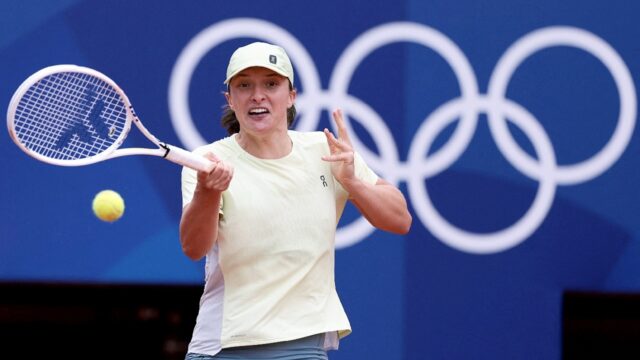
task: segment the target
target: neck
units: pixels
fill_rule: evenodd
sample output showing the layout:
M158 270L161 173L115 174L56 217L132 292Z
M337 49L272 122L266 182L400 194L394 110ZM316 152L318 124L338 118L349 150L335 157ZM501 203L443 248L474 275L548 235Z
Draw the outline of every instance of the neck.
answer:
M263 159L276 159L284 157L290 153L292 149L292 143L287 131L274 133L267 136L257 136L243 132L242 128L236 137L237 143L248 153L256 157Z

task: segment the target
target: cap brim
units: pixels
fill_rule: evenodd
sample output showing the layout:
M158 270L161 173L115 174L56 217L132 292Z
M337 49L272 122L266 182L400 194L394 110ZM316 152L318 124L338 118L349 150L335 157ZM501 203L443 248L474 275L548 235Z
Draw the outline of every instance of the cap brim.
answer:
M241 72L249 68L254 67L260 67L265 68L271 70L288 79L291 81L291 79L289 79L288 75L276 66L272 66L268 64L258 64L251 62L253 63L248 63L241 66L227 77L227 78L224 82L227 86L230 80Z

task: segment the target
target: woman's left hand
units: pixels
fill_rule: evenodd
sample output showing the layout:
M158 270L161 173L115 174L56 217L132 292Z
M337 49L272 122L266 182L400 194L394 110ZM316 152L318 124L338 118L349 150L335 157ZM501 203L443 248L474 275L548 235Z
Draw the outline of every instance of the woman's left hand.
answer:
M332 174L349 194L349 199L372 225L379 229L399 234L406 234L410 229L412 218L403 195L398 188L379 177L375 184L370 184L356 178L354 165L355 157L353 147L345 123L342 112L338 109L332 113L338 129L338 139L329 130L324 129L331 154L322 157L322 159L331 163Z
M355 179L354 154L353 148L346 128L341 110L337 108L332 114L338 129L338 139L326 127L324 130L330 150L330 155L323 156L322 159L331 163L331 170L334 177L344 186L348 182Z

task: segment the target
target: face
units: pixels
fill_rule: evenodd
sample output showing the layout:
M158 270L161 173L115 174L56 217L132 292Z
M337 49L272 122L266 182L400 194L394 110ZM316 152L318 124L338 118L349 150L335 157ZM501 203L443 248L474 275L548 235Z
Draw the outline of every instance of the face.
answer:
M287 109L295 103L296 91L290 90L288 79L271 70L260 67L253 67L244 70L232 78L229 84L229 92L225 94L229 105L235 113L240 125L240 131L256 134L264 134L275 131L287 131Z

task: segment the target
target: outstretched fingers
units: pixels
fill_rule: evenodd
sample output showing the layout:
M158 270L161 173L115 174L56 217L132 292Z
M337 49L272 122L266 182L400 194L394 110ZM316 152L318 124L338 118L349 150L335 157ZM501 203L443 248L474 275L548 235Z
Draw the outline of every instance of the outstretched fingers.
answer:
M326 155L322 156L322 159L326 161L333 162L342 162L351 163L353 158L353 157L352 153L337 153L339 154Z
M343 114L341 109L337 109L332 112L333 117L338 129L338 138L350 145L351 143L348 131L345 123Z
M327 139L327 141L330 147L331 152L334 153L339 147L340 149L341 144L337 138L335 137L331 131L325 128L324 133Z
M334 154L338 152L352 152L353 149L343 115L341 109L336 109L332 114L336 124L338 132L338 138L332 132L325 128L324 131L331 153Z

